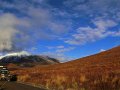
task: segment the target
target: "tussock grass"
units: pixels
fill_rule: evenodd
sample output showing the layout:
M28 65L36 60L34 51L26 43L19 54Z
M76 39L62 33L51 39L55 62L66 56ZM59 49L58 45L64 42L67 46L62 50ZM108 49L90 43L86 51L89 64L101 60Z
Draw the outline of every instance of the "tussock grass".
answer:
M55 65L45 66L37 66L33 68L16 70L12 71L12 73L14 73L18 74L19 78L19 81L27 82L36 84L37 85L42 85L49 89L54 90L120 90L120 47L116 47L118 48L115 48L105 52L80 59L73 61L65 63Z

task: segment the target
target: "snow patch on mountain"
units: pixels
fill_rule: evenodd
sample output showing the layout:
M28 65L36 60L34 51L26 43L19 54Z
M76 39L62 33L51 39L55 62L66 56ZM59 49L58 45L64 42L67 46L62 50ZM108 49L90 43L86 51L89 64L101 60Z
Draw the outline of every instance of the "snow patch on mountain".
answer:
M14 56L19 56L19 57L23 56L27 56L32 55L26 51L23 51L19 52L9 53L5 55L1 55L0 58L1 59L5 57Z

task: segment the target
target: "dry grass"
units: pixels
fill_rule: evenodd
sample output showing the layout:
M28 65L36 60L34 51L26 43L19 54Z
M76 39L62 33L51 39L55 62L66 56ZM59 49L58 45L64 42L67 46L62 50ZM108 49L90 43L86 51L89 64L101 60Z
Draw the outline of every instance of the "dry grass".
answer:
M37 66L33 68L16 70L12 71L12 73L15 73L19 75L19 81L28 82L33 83L37 85L42 85L49 89L54 90L120 90L120 47L118 47L111 50L98 54L84 58L73 61L66 63L54 65L46 66Z

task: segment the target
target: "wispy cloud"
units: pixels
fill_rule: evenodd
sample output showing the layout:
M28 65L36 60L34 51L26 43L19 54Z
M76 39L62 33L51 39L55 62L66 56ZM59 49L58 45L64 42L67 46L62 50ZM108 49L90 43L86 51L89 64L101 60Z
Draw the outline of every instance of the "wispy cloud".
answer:
M68 52L76 48L74 47L69 47L67 48L60 48L56 50L57 53L61 53Z
M39 0L40 1L35 0L27 1L29 0L23 1L25 0L16 1L12 0L14 1L3 1L0 3L1 5L0 7L3 8L3 12L1 12L0 21L1 21L0 24L1 27L0 28L1 35L0 36L1 37L0 47L1 48L0 51L6 50L8 51L13 50L12 48L14 47L14 50L16 46L16 50L21 49L27 48L30 47L34 47L31 45L34 45L38 42L36 41L45 40L50 40L55 39L57 40L59 36L63 35L63 33L67 33L68 31L69 25L70 27L69 23L63 22L59 21L61 22L55 20L54 14L51 10L51 7L46 3L45 2L47 1ZM46 7L46 8L44 7L45 5ZM6 37L3 36L6 35ZM8 12L9 10L9 14Z
M49 52L43 52L42 55L45 55L53 57L57 59L61 62L65 62L76 59L69 56L67 56L63 53L59 53L51 52L47 51Z
M119 6L120 2L119 0L108 0L110 1L106 0L96 0L98 1L94 0L67 0L63 2L65 3L64 4L67 8L71 8L74 12L72 13L79 13L79 16L83 15L82 16L86 14L87 15L91 16L92 15L96 16L101 15L109 17L109 14L113 14L114 16L115 12L117 12L119 10Z
M47 46L47 47L49 50L48 51L43 53L45 55L46 55L54 57L58 59L62 62L74 59L70 57L65 55L65 53L70 52L76 48L74 47L69 47L71 46L67 47L63 46L64 45L60 45L58 46L53 46L55 47L51 46ZM53 52L49 51L51 50L55 51Z
M71 44L77 45L84 44L89 42L93 42L100 39L110 36L111 37L120 36L119 33L120 31L118 30L119 31L114 31L109 28L111 28L117 26L117 23L111 20L103 20L99 19L101 20L94 20L93 23L96 27L95 28L93 27L87 26L89 27L80 27L76 30L77 32L76 33L72 35L72 38L65 41L66 43Z

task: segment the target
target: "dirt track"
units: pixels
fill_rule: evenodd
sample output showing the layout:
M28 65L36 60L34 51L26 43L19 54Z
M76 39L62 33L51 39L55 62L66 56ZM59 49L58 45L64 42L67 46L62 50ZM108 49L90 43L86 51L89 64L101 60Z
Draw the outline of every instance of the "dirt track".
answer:
M8 82L1 88L3 89L0 89L1 90L47 90L45 89L38 88L31 86L22 84L14 82ZM0 86L4 83L6 82L4 81L0 81Z

